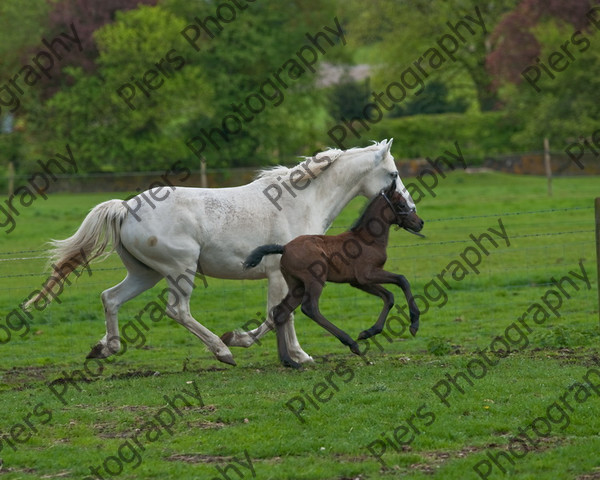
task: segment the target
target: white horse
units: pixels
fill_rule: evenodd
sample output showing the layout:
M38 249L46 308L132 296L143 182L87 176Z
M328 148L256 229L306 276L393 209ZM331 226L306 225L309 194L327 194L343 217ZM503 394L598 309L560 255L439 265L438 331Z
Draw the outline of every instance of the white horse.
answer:
M412 208L416 206L400 179L390 150L392 141L383 141L367 147L345 150L331 149L307 158L294 168L278 167L262 171L252 183L240 187L212 189L177 187L160 187L149 190L127 201L109 200L94 207L74 235L64 240L53 241L52 259L55 264L55 274L48 279L39 295L30 299L25 307L45 298L51 299L52 288L63 283L65 278L75 268L110 252L106 249L111 242L127 269L127 276L121 283L102 292L106 323L106 334L92 349L88 357L105 358L121 350L117 314L120 306L166 278L170 293L166 313L202 340L219 361L236 365L228 346L249 346L274 327L268 313L285 297L287 287L279 269L279 255L268 258L256 269L244 270L241 263L257 246L274 243L283 244L302 234L323 234L350 200L359 195L372 198L397 177L398 190ZM249 332L235 331L223 336L225 342L193 318L188 307L197 271L208 276L230 279L268 279L267 317L261 326ZM292 319L285 324L285 336L292 359L300 364L313 360L298 344Z

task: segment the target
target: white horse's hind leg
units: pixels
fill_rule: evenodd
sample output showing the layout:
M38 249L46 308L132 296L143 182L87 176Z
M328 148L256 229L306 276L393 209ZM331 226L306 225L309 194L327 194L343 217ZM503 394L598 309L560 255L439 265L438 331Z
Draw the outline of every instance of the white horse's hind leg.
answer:
M186 272L179 275L175 278L170 275L166 276L169 287L169 294L168 305L166 305L166 313L172 318L182 325L203 341L219 361L235 366L236 364L228 347L222 342L220 338L202 325L191 315L189 303L191 294L194 288L193 280L194 276L189 274L190 270L186 270Z
M128 252L121 250L119 254L128 270L128 274L122 282L115 286L102 292L101 297L104 306L106 327L106 334L92 349L86 358L105 358L116 353L120 350L120 340L118 324L118 311L121 305L145 291L153 287L163 276L159 273L143 265L132 257Z
M286 282L280 272L277 271L268 276L269 282L267 309L267 319L258 327L252 330L246 332L237 330L237 331L228 332L221 337L226 345L233 346L249 347L262 337L268 332L274 328L274 324L271 314L271 310L281 302L287 293L288 289ZM283 329L289 353L293 360L299 363L313 362L313 358L303 351L297 339L294 326L294 317L292 313L288 322L282 327Z
M291 313L288 321L282 326L289 354L292 359L300 364L314 361L312 357L305 352L301 347L297 338L294 326L294 314ZM288 287L281 273L278 271L269 277L268 305L267 306L269 314L268 318L265 323L269 323L271 329L274 323L271 314L272 309L280 303L285 297L288 292Z
M269 314L268 318L258 327L252 330L247 331L237 330L227 332L221 336L221 340L227 345L247 348L251 346L255 343L267 333L273 329L274 327L272 319Z

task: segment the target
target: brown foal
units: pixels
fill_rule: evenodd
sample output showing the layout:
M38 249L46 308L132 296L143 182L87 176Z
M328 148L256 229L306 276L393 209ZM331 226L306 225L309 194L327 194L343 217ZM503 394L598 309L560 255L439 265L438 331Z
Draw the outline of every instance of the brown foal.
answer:
M404 276L382 270L387 258L387 249L390 225L395 224L413 233L420 232L424 223L408 205L401 194L396 191L395 181L373 199L351 229L337 236L313 235L301 235L283 246L274 244L259 247L250 254L243 265L245 269L257 266L265 255L281 253L280 267L289 289L283 301L272 309L271 314L276 328L279 356L282 363L286 366L298 368L299 364L292 360L287 349L282 326L288 319L290 314L300 305L302 312L335 336L355 354L360 355L358 344L345 332L327 320L320 312L318 302L326 281L337 283L348 283L354 287L382 298L385 306L374 325L360 333L357 340L366 339L381 332L388 314L394 303L394 295L380 285L386 283L396 284L402 289L408 303L411 323L410 332L414 336L418 330L420 313L412 295L409 283Z

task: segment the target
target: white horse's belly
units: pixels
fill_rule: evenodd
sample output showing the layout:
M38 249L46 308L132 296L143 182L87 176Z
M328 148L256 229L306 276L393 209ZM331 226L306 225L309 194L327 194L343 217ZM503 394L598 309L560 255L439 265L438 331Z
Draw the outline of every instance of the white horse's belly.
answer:
M242 263L255 247L274 242L269 220L260 218L248 208L253 203L243 201L234 203L228 197L222 198L214 195L215 190L202 191L178 188L161 202L152 202L139 203L139 199L130 200L129 212L121 228L121 240L124 247L140 261L164 275L169 274L175 269L196 267L206 276L230 279L250 279L265 278L267 267L272 267L273 261L267 261L259 268L246 271L242 270ZM283 244L289 240L289 235L280 233L275 235Z

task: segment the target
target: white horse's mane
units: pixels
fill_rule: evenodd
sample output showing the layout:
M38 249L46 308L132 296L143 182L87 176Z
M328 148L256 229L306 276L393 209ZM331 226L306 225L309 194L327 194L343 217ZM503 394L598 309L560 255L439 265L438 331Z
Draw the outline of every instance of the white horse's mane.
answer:
M295 180L300 181L305 179L312 178L306 170L300 167L302 163L310 159L321 159L325 157L329 158L330 162L315 163L310 165L310 169L313 175L318 177L320 173L335 161L344 155L350 155L365 151L378 150L388 141L384 140L380 142L373 141L372 145L365 147L355 147L345 150L330 148L324 151L318 153L313 157L300 157L304 160L297 165L292 167L281 166L281 165L259 170L256 179L275 179L278 177L285 177L289 176L291 172L295 170L303 173L305 175L301 177L296 176Z

